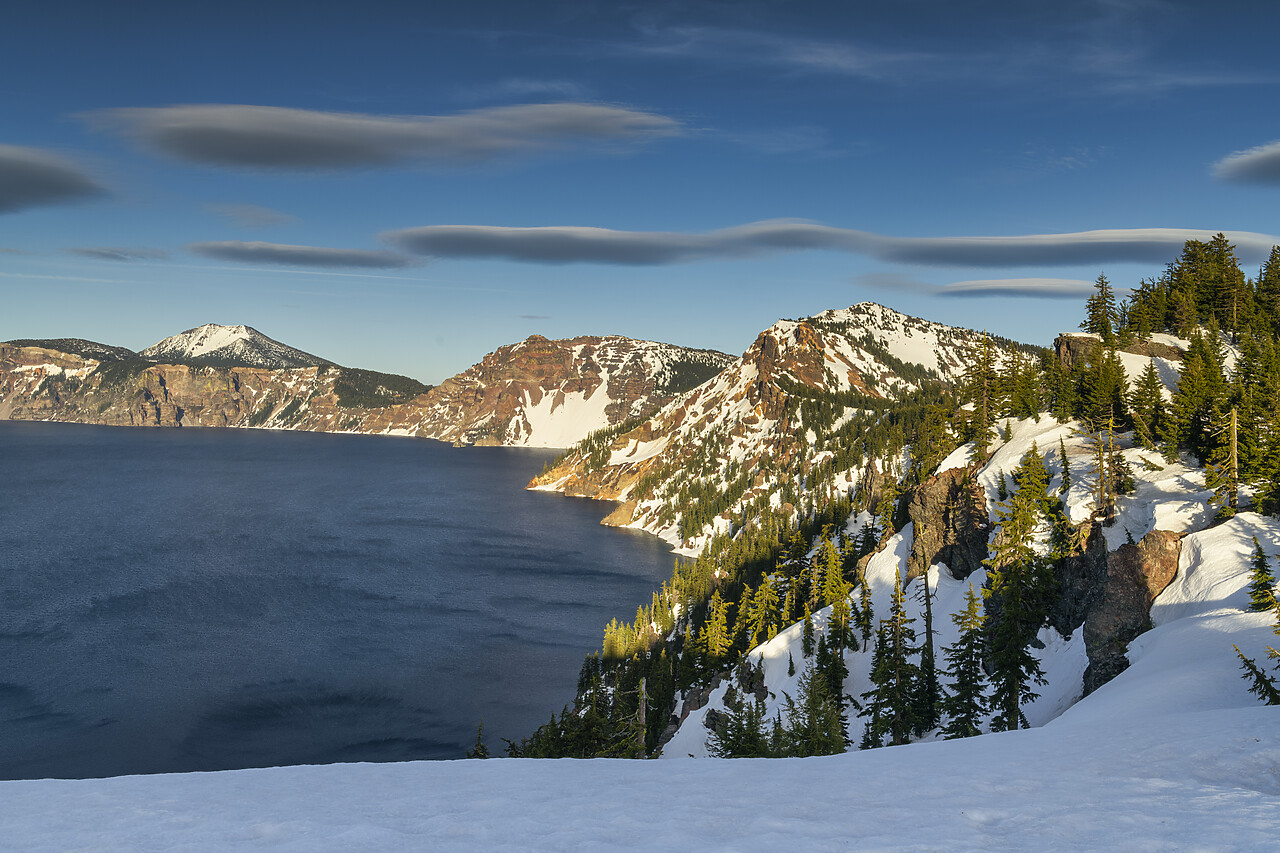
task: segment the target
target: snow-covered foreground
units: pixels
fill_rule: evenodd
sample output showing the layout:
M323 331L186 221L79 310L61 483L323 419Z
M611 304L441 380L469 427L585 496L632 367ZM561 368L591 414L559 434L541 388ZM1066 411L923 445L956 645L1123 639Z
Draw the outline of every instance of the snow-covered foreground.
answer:
M655 761L504 760L304 767L104 780L0 783L0 848L25 851L319 851L480 850L839 850L1058 851L1273 850L1280 833L1280 734L1275 708L1246 708L1129 719L1100 726L1056 724L1041 729L811 759Z
M994 850L1275 851L1280 832L1280 709L1258 705L1239 676L1232 643L1257 657L1273 638L1268 615L1247 612L1247 561L1254 534L1272 555L1280 546L1280 522L1246 513L1226 524L1186 537L1178 578L1155 603L1154 628L1130 645L1131 668L1042 728L809 759L641 761L505 760L314 766L77 781L0 782L0 851L271 851L548 850Z

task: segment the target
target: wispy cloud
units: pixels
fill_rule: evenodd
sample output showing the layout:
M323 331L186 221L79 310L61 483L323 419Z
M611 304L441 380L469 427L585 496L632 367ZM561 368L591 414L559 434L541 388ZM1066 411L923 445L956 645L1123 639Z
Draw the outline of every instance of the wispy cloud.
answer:
M106 190L81 169L63 158L41 149L0 144L0 214L42 205L78 201L105 194Z
M828 76L912 84L960 84L1007 88L1040 79L1061 90L1065 82L1078 90L1124 97L1158 94L1185 89L1275 83L1277 76L1206 65L1197 67L1181 45L1165 49L1163 32L1193 27L1184 12L1163 2L1102 1L1076 3L1047 13L1025 4L1003 16L1000 27L981 32L974 30L951 40L927 39L928 24L904 21L899 39L816 38L807 35L730 27L646 24L638 27L635 39L606 46L612 56L664 57L709 65L767 69L775 73ZM962 13L951 24L966 26ZM921 51L918 44L945 45ZM934 27L946 26L946 20L932 22ZM1175 59L1162 59L1161 49Z
M124 134L177 159L206 165L287 170L315 170L387 166L414 162L436 165L476 165L519 154L557 148L637 142L680 132L676 120L656 114L607 105L568 102L495 107L446 116L393 116L315 111L280 107L218 104L112 109L85 114L91 126Z
M754 257L765 253L811 249L842 251L900 263L971 267L999 267L1056 264L1095 264L1113 262L1161 262L1176 256L1187 239L1209 240L1215 232L1190 229L1126 229L1016 236L896 237L793 220L769 220L703 233L622 231L580 226L520 227L439 224L384 233L383 239L405 251L439 258L489 258L540 263L592 263L626 265L654 265ZM1227 232L1243 258L1263 258L1280 238L1251 232Z
M549 79L520 77L506 79L493 84L472 87L462 90L465 96L474 100L516 100L528 98L549 98L583 100L591 98L592 94L588 88L574 81L562 79Z
M910 50L894 50L831 40L821 40L778 33L696 26L642 27L639 40L620 46L624 51L642 55L686 58L707 63L764 65L787 71L807 72L873 78L932 62L936 55Z
M168 253L161 249L138 247L76 247L63 250L68 253L95 259L122 262L133 262L143 260L163 259L168 257Z
M222 241L190 243L186 249L196 254L213 259L246 263L260 263L302 267L382 269L404 268L415 264L414 260L394 252L384 251L302 246L261 242Z
M1237 152L1223 159L1214 165L1213 174L1220 179L1244 183L1269 184L1280 184L1280 139L1267 144L1243 151Z
M852 279L852 283L858 286L897 292L908 291L951 297L1015 296L1042 298L1077 299L1092 292L1094 283L1082 280L1050 278L1023 278L968 280L939 285L921 281L910 276L894 273L879 272L858 275Z
M297 221L297 217L271 208L250 204L208 204L205 209L231 220L236 224L245 228L256 228L267 227Z

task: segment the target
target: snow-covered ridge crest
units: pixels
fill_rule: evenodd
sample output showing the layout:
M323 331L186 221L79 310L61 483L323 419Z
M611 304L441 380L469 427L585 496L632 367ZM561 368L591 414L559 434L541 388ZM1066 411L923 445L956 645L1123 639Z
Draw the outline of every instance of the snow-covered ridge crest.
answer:
M164 339L139 352L142 357L154 361L172 361L271 368L275 369L326 366L332 362L281 343L246 325L229 325L206 324Z
M546 447L571 447L593 433L648 415L724 369L735 360L725 353L615 336L586 336L555 341L536 334L522 341L499 348L465 371L449 379L432 391L422 425L422 434L453 442Z
M763 499L781 507L790 481L783 468L807 473L832 459L826 438L859 413L858 398L889 399L908 394L931 382L957 383L984 333L912 317L875 303L867 302L797 320L780 320L761 332L745 353L719 375L663 408L636 428L613 439L607 456L582 448L530 485L572 494L631 501L629 525L655 533L690 554L700 549L710 535L728 528L743 506ZM730 498L726 510L694 531L673 503L678 480L694 477ZM839 488L854 489L865 472L841 471ZM1001 361L1024 345L992 339ZM818 410L825 406L839 407L833 419ZM744 486L745 471L756 472Z

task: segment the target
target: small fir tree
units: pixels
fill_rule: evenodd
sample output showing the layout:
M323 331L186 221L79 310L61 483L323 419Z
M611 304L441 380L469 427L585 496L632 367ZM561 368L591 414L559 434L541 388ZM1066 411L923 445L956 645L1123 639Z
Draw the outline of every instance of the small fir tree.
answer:
M1253 539L1254 551L1251 559L1250 610L1258 612L1275 611L1279 606L1274 592L1275 578L1269 566L1267 557L1255 535Z
M983 664L985 616L982 612L980 598L970 583L966 594L965 608L951 617L960 633L956 643L944 649L944 657L947 662L946 673L949 679L949 686L940 703L946 719L943 731L946 738L951 739L973 736L981 733L981 726L988 709L985 691L986 681Z
M484 739L483 726L482 720L478 726L476 742L473 747L466 752L466 758L471 759L486 759L490 757L489 751Z

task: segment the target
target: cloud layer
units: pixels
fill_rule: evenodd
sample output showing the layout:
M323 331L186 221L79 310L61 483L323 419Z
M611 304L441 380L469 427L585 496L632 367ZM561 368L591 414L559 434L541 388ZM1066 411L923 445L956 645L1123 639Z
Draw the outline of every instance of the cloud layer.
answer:
M297 217L274 209L252 204L210 204L205 207L211 212L230 219L239 226L245 228L259 228L288 223L296 221Z
M64 251L69 253L95 259L125 262L168 258L168 253L160 249L131 247L115 247L103 246L101 247L83 247L69 248Z
M1268 144L1232 154L1215 164L1213 168L1214 175L1221 179L1245 183L1280 184L1280 139Z
M252 263L325 268L390 269L412 266L414 261L395 252L303 246L262 242L222 241L193 243L186 246L189 251L207 258L240 263Z
M0 144L0 214L36 206L81 200L106 193L104 188L72 164L54 155L39 149Z
M611 106L569 102L498 107L445 116L393 116L315 111L280 107L221 104L185 105L156 108L123 108L98 111L85 115L92 126L121 133L178 159L208 165L255 168L307 170L383 166L412 162L440 165L479 164L515 154L587 144L616 144L678 133L679 123L660 115Z
M481 258L543 263L592 263L630 265L657 265L695 261L745 258L769 252L814 249L842 251L900 263L948 266L997 267L1054 264L1093 264L1117 262L1164 262L1178 255L1187 239L1209 240L1215 232L1189 229L1124 229L1055 234L987 237L895 237L792 220L769 220L703 233L621 231L579 226L519 227L464 225L423 226L385 233L382 238L405 251L440 258ZM1227 232L1227 236L1237 247L1241 258L1263 258L1280 238L1251 232Z

